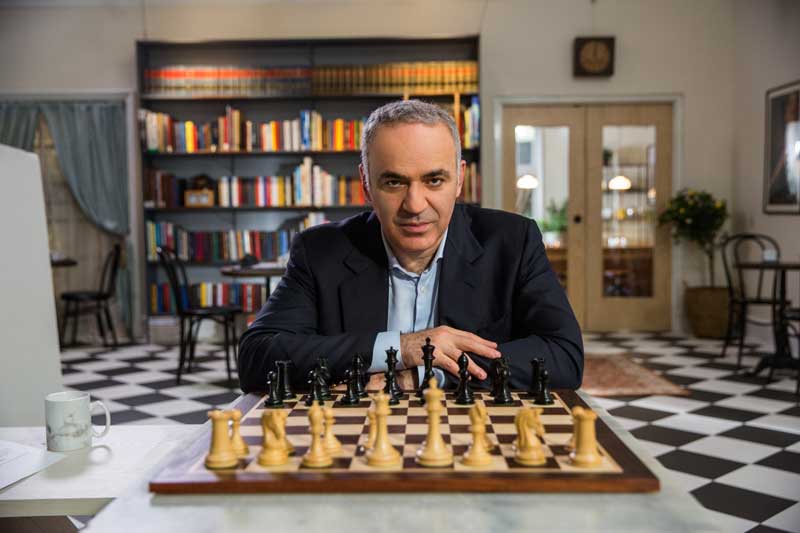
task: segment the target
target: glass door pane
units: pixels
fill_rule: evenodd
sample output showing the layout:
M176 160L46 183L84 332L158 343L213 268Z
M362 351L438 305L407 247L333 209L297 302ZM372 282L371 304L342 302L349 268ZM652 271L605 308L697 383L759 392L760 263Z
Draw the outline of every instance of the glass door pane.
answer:
M549 260L563 287L567 288L568 271L567 267L569 174L569 128L564 126L554 127L539 127L531 125L516 125L514 129L515 143L515 169L516 185L514 193L515 201L514 209L516 213L534 219L542 232L543 240Z

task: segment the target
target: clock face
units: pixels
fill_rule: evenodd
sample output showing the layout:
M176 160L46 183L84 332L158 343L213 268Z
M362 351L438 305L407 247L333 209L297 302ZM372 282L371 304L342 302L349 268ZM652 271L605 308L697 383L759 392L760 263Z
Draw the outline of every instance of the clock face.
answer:
M581 67L588 72L593 73L599 73L603 71L608 67L611 60L611 52L607 44L602 41L587 41L580 49L579 59Z

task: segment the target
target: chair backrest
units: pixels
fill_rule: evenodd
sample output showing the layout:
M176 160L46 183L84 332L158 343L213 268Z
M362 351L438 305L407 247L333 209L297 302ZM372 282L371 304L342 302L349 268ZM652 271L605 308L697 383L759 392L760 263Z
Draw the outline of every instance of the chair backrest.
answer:
M737 267L738 263L764 261L768 254L776 261L780 261L780 248L776 240L767 235L751 233L741 233L729 236L723 241L722 248L723 264L730 297L740 299L759 299L766 300L773 297L776 279L774 271L763 269L745 269ZM755 283L747 283L753 276L747 276L748 272L752 274L757 272ZM764 291L769 288L769 292Z
M165 247L157 247L157 252L160 264L165 270L178 314L182 314L186 310L187 306L191 306L189 286L184 265L172 249ZM186 301L184 301L184 293L186 297Z
M116 280L120 264L121 248L120 244L115 244L107 255L104 262L100 278L98 292L105 294L110 298L114 296L116 288Z

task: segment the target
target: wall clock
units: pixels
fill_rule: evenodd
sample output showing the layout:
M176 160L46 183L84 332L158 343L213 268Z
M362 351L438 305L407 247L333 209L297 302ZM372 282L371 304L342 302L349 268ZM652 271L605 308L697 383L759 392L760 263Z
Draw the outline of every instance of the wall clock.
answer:
M615 41L615 37L577 37L574 43L574 52L573 73L575 77L610 77L614 72L614 61Z

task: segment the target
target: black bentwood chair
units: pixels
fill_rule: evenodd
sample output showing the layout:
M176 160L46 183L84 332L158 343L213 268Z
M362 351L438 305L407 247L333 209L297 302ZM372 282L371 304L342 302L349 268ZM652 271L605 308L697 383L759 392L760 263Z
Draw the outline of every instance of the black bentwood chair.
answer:
M205 307L194 305L191 301L191 293L184 266L173 250L165 247L158 247L157 251L160 263L166 272L180 323L180 351L178 367L176 377L176 383L180 384L181 372L186 361L187 372L191 372L191 366L194 361L194 354L197 337L202 320L209 319L223 326L226 363L228 381L232 379L231 373L230 346L232 340L235 360L237 356L237 341L235 322L236 316L243 311L240 306L227 305L223 306Z
M733 340L735 331L738 338L737 372L741 367L741 361L746 332L746 327L748 323L764 326L773 326L773 320L765 321L748 317L748 311L754 307L769 307L772 312L778 303L775 298L777 281L776 274L765 269L741 268L739 264L757 257L756 261L761 261L771 254L774 261L780 261L780 249L778 243L772 238L766 235L749 233L742 233L729 236L722 242L722 255L729 297L727 332L721 356L725 356L728 346ZM746 276L748 271L752 274L757 273L756 282L750 283L752 276ZM765 284L765 278L770 278Z
M63 347L68 321L72 317L72 327L71 344L76 345L77 329L80 314L95 314L99 333L102 338L104 346L108 346L103 321L103 314L107 322L115 349L118 344L114 326L109 308L109 302L115 295L116 280L119 268L121 249L120 244L115 244L110 252L106 256L101 273L98 290L70 291L62 293L60 297L65 303L64 315L61 326L60 335L60 340Z

